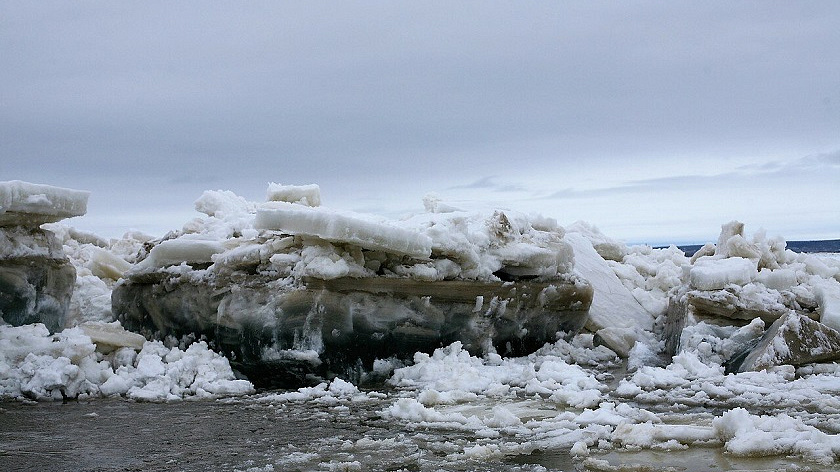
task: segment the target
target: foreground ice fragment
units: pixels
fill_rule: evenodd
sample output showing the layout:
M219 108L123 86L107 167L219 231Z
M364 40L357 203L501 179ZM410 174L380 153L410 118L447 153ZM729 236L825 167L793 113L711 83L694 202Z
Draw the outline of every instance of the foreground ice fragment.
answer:
M138 351L142 349L146 339L142 335L125 330L118 322L109 323L103 322L85 322L79 325L85 335L91 338L92 342L97 345L97 349L106 353L124 347L129 347Z
M789 313L772 324L755 347L743 353L736 354L728 367L729 371L756 371L779 365L800 365L815 362L822 362L840 359L840 332L807 317L793 313Z

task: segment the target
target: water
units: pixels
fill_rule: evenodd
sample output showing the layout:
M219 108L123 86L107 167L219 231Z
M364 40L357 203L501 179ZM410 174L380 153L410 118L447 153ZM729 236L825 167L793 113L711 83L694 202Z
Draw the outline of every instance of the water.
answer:
M579 459L572 458L566 450L539 450L530 445L530 439L504 434L495 438L482 438L468 432L408 425L381 417L380 412L394 402L399 392L389 392L360 401L314 402L264 402L264 397L160 403L139 403L122 399L100 399L74 402L0 403L0 471L201 471L329 471L333 470L418 471L471 471L504 470L518 471L651 470L833 470L785 457L736 458L722 452L719 447L696 447L683 451L615 450ZM498 452L488 456L462 457L464 449L483 445ZM551 406L525 403L537 417L550 412ZM468 408L491 408L489 403L480 402Z

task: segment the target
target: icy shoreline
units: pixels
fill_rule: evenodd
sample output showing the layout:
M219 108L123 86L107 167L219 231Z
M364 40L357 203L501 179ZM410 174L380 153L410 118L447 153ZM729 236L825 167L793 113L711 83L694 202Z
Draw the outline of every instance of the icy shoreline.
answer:
M724 224L720 239L689 258L677 248L628 247L582 222L564 227L533 215L467 215L430 198L426 214L398 223L310 208L321 201L315 187L273 186L269 188L269 197L297 201L270 201L263 207L226 192L207 192L195 204L204 215L163 239L135 233L110 241L57 224L45 225L77 273L61 329L52 334L44 324L0 325L0 398L27 400L91 399L111 396L151 402L238 396L244 401L281 406L290 402L336 406L369 401L385 402L378 415L416 431L455 431L472 438L445 451L455 460L492 460L549 450L566 451L597 470L602 457L616 451L676 451L710 447L734 456L790 456L821 466L836 464L840 456L840 368L835 341L840 323L840 257L796 253L786 249L783 238L767 238L761 230L749 238L739 222ZM563 273L586 278L596 290L583 332L550 341L528 357L504 357L495 349L471 350L459 341L405 360L377 358L370 372L387 381L392 392L364 391L342 378L327 378L316 386L252 397L253 384L236 377L229 360L211 349L214 345L190 336L143 340L114 323L110 293L128 277L151 277L166 273L180 278L245 277L254 270L290 283L309 277L330 281L347 277L404 277L420 281L549 279ZM15 194L49 214L50 203L68 197L62 208L78 208L85 195L58 190L36 195ZM279 347L303 361L319 361L324 344L310 337L307 344ZM3 247L3 261L32 256L24 244ZM44 189L13 183L15 189L35 192ZM740 356L750 361L733 366L731 360Z

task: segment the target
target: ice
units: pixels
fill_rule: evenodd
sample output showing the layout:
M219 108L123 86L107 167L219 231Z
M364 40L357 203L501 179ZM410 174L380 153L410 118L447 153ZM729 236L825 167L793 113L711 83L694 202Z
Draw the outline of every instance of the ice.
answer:
M454 277L484 280L548 277L570 273L574 265L574 255L568 243L563 240L564 231L553 222L537 216L528 216L508 211L495 211L491 214L456 211L441 213L427 213L415 216L400 223L403 227L412 229L431 238L433 258L437 260L449 260L455 264L446 266L447 271L455 271Z
M94 246L90 247L90 258L87 266L93 275L102 279L110 279L115 281L121 278L130 269L131 264L121 257L108 250Z
M210 264L214 255L224 252L225 248L220 241L195 238L186 235L179 238L166 240L153 247L147 258L135 266L133 270L141 272L184 263L191 264Z
M208 349L206 342L195 343L183 351L177 347L167 348L160 342L144 342L138 355L133 355L139 343L138 335L126 332L114 324L94 324L67 329L52 336L43 324L32 324L19 327L0 326L0 398L29 398L41 400L119 395L140 400L165 401L195 396L204 397L251 393L253 388L250 382L235 379L227 359Z
M51 331L59 331L64 325L74 288L76 270L64 253L61 245L52 233L36 228L14 226L12 227L0 227L0 319L15 326L38 322L46 324Z
M753 415L743 408L736 408L725 413L713 421L713 431L725 442L724 447L727 452L740 456L795 454L819 463L832 464L840 454L840 435L830 435L785 414L774 416L764 416Z
M609 453L646 450L678 452L693 447L719 448L733 456L786 455L832 467L839 458L840 368L829 360L840 354L837 331L840 261L788 251L782 238L767 239L763 232L747 238L740 222L724 224L719 240L690 259L676 248L628 247L581 221L562 229L554 220L510 211L464 212L430 196L425 201L427 212L399 221L322 208L318 186L269 185L268 202L255 203L223 190L205 192L195 203L201 216L161 239L135 233L110 241L55 224L47 227L57 236L46 244L31 245L36 236L6 227L0 247L5 257L67 258L78 274L64 325L48 330L44 325L0 326L0 398L60 399L118 396L150 402L253 393L252 383L236 379L227 359L196 338L208 332L216 347L247 344L272 365L313 366L330 373L292 390L241 400L268 403L303 402L345 413L352 403L376 402L376 413L425 441L432 430L458 437L437 453L453 459L491 461L540 449L549 455L570 453L607 470ZM125 302L167 323L194 322L196 336L151 342L113 322L110 300L112 289L135 283L146 288ZM550 318L528 324L517 318L522 307L556 310L560 290L586 289L585 277L595 290L588 333L560 337ZM353 353L344 342L363 330L381 343L363 342L364 349L399 347L405 356L389 356L384 348L368 367L340 370L340 359ZM660 353L668 300L683 306L678 347L667 357ZM503 331L515 342L544 329L524 351L493 340ZM46 191L21 199L33 207L55 204ZM388 388L359 388L359 382L385 378ZM446 329L468 334L458 342L438 337ZM321 467L365 467L351 458ZM280 321L294 327L283 339L274 328ZM753 370L736 373L741 354Z
M125 330L117 321L111 323L91 321L79 325L85 335L91 338L91 342L95 344L97 348L106 353L120 348L127 347L137 350L141 350L146 340L142 335Z
M266 201L278 201L282 202L295 203L311 207L317 207L321 205L320 187L316 184L304 185L283 185L271 182L268 187Z
M592 244L597 253L604 259L609 261L622 262L629 251L627 246L622 242L609 237L603 234L598 228L591 224L583 221L578 221L565 228L566 232L571 232L584 235Z
M764 268L758 273L757 280L758 281L768 288L778 290L789 290L798 284L798 277L796 271L789 269L781 269L772 270Z
M816 294L818 306L817 311L820 316L820 322L840 332L840 283L834 280L826 281L820 283L816 290Z
M701 290L720 290L731 284L743 286L755 280L758 274L756 263L752 260L741 257L733 257L725 259L698 259L691 268L689 275L691 287Z
M44 223L54 222L67 218L84 215L86 211L89 192L32 183L15 180L11 181L0 182L0 226L21 225L36 227Z
M588 329L601 335L607 345L625 358L635 341L642 336L641 332L652 329L653 317L634 297L632 293L625 287L604 259L597 253L589 240L582 233L566 233L565 240L573 246L575 258L575 270L591 283L594 289L594 295L587 324Z
M791 313L782 317L771 325L755 348L750 349L741 362L737 363L732 367L741 371L750 370L758 370L784 364L797 365L830 360L840 360L840 332L802 315Z
M428 259L431 254L431 240L424 235L386 224L320 208L313 208L297 204L277 202L270 207L258 209L254 224L256 228L282 231L289 234L318 237L327 241L350 243L369 249L407 255L415 258Z
M230 191L217 190L215 191L206 191L195 201L194 205L196 210L209 216L223 220L228 218L237 217L244 214L254 213L255 209L254 203L248 201L244 198Z

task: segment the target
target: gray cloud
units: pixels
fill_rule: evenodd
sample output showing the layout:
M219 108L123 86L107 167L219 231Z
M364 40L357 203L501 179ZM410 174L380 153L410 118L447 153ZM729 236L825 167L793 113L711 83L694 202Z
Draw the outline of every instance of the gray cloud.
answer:
M834 2L705 2L701 4L646 2L529 3L526 7L496 2L383 2L202 4L159 2L128 4L69 4L61 2L10 2L5 5L0 31L0 176L87 189L111 211L154 204L191 210L191 203L206 186L227 188L260 199L269 180L296 183L319 182L339 203L368 208L390 195L388 204L411 206L427 191L453 189L487 191L492 199L539 191L554 198L581 198L678 188L688 179L714 186L727 179L727 169L715 177L664 177L663 181L609 173L629 160L653 166L681 160L686 170L703 167L703 156L733 160L732 165L764 166L765 174L784 168L784 156L813 155L840 147L840 69L835 48L840 42L840 8ZM611 183L601 190L567 181L567 169L601 169ZM532 179L548 174L564 189L533 190ZM813 163L837 163L836 152ZM748 156L769 156L758 165Z

